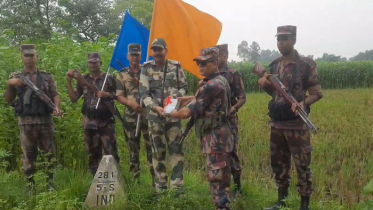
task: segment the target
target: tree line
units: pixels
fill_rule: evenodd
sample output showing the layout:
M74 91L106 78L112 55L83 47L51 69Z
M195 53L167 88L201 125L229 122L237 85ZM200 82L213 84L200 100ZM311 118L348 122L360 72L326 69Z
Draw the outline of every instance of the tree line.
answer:
M113 43L115 43L119 33L125 11L129 10L134 17L146 27L150 29L154 0L0 0L0 32L7 35L7 42L1 44L14 45L18 45L27 41L35 43L48 41L56 34L69 37L79 44L86 41L97 42L100 37L105 37ZM277 50L261 49L258 43L254 41L250 45L244 40L238 46L238 56L244 61L253 61L270 62L281 55ZM325 53L320 57L315 59L313 55L306 56L318 61L332 62L347 61L362 61L373 60L373 50L368 50L348 59L344 57L337 55Z
M278 51L274 50L270 50L268 49L262 50L257 42L253 41L250 46L247 41L243 40L238 46L238 50L237 55L245 62L252 62L256 61L265 62L270 62L277 58L281 55ZM325 53L320 57L315 59L316 62L335 62L358 61L369 61L373 60L373 50L367 50L364 52L360 52L359 54L348 59L339 55ZM309 58L314 59L314 55L306 55L308 56L302 55Z

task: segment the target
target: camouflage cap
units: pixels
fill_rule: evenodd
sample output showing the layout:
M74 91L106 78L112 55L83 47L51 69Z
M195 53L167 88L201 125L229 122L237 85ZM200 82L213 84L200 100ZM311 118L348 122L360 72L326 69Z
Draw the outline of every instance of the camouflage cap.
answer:
M36 53L36 49L35 45L31 44L24 44L20 46L20 50L21 50L23 54L36 54L37 52Z
M210 59L213 60L218 60L219 58L219 49L217 47L214 47L210 48L205 48L200 51L200 56L197 56L199 57L193 59L193 61L198 61L196 60L203 61Z
M219 45L214 46L219 49L219 53L227 53L228 51L228 44L223 44Z
M88 58L88 62L96 62L101 61L101 58L99 53L95 52L96 53L88 53L87 60Z
M296 26L288 25L283 25L285 26L281 26L277 27L277 34L274 36L285 35L294 35L296 38L296 32L297 28Z
M139 44L129 44L128 47L128 53L131 54L140 54L141 52L141 45Z
M152 43L151 47L153 50L153 47L159 47L165 49L167 49L167 46L165 40L161 38L157 39L155 39Z

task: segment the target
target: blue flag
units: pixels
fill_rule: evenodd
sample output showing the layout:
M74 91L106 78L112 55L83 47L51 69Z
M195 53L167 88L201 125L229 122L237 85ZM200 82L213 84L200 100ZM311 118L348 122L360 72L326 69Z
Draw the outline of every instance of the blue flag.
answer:
M117 59L123 66L128 67L129 63L127 59L128 45L133 43L140 44L142 49L140 65L146 61L148 44L150 33L148 29L146 28L134 18L130 15L128 11L126 11L123 23L121 29L111 60L110 67L118 71L119 71L123 68L117 63Z

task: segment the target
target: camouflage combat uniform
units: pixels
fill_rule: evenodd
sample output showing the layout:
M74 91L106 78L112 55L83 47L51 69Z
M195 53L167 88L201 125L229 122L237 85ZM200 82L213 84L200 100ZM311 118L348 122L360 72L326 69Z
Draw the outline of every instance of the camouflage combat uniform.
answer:
M272 119L269 123L271 130L270 138L271 144L271 165L279 190L288 188L290 184L290 179L291 157L293 157L298 176L298 183L297 185L299 193L304 196L309 196L312 192L312 175L310 167L312 146L310 140L310 134L308 129L300 118L291 111L291 107L279 93L273 89L265 90L273 97L269 104L269 115ZM285 64L281 57L275 60L269 65L270 73L275 74L290 91L295 98L300 102L305 101L307 90L310 95L316 95L322 97L321 87L318 80L316 64L312 59L300 56L296 52L296 57L292 62ZM309 107L304 108L309 111Z
M230 86L231 92L231 106L235 105L239 99L246 99L244 84L241 76L239 72L233 69L229 69L228 66L224 66L223 68L219 69L222 76L226 78ZM238 133L238 116L236 112L230 116L230 123L232 131L234 142L234 149L231 154L232 158L232 163L231 167L232 171L232 175L234 179L239 179L242 171L242 167L239 160L238 153L237 149L238 149L239 134ZM227 51L227 45L219 45L215 47L219 48L219 52L222 52L222 50Z
M102 148L106 155L113 155L117 162L119 163L119 159L115 131L114 117L113 115L103 102L103 100L113 100L111 99L104 99L102 98L97 109L95 109L98 99L97 95L87 87L82 88L81 86L77 85L75 90L79 99L83 95L84 101L82 108L83 119L84 137L85 145L89 158L89 167L94 175L102 158ZM96 80L89 74L85 75L84 77L88 83L94 85L101 90L106 74L102 73ZM116 80L112 75L108 75L105 85L104 91L115 94L116 90Z
M199 87L195 95L195 99L187 106L191 111L195 121L195 128L197 137L200 139L201 149L204 154L206 160L207 176L210 186L210 190L214 204L216 209L230 209L230 201L229 194L232 158L231 154L234 148L233 136L230 127L228 114L230 107L230 93L231 95L229 84L225 78L217 73L216 73L205 78L200 82ZM195 59L196 60L218 59L218 49L214 47L201 50L201 56Z
M22 167L24 175L28 177L32 175L36 172L36 164L38 152L38 147L43 153L47 154L49 165L47 168L50 169L55 165L54 154L55 156L56 146L54 136L54 127L51 113L54 111L33 92L31 88L24 85L15 89L18 97L14 104L15 111L18 117L18 123L20 130L20 138L23 155L23 167ZM14 78L27 77L41 90L53 101L53 98L58 95L53 78L46 72L38 70L34 73L30 74L24 71L16 72L10 74L10 79Z
M184 156L181 145L179 148L177 143L181 140L181 120L168 118L170 117L161 118L155 110L155 106L163 107L162 94L163 91L163 100L170 96L174 98L185 96L187 91L187 86L184 73L180 63L176 61L167 60L167 70L165 73L163 67L157 67L154 61L148 62L144 64L141 71L140 84L140 94L143 100L144 104L149 110L147 114L147 118L149 123L150 137L152 141L152 151L153 163L155 174L155 186L157 190L166 189L167 187L167 176L165 159L166 157L166 148L167 146L171 159L172 175L170 184L171 188L183 187L183 176Z
M130 171L136 178L140 172L140 162L139 158L140 146L140 134L136 137L135 133L136 129L137 118L138 114L133 110L126 107L124 116L125 124L124 130L129 151L130 159ZM139 87L140 70L136 73L131 72L130 68L126 68L118 74L117 78L120 82L119 86L118 84L116 95L119 96L123 96L140 104ZM140 131L143 135L147 156L147 160L148 166L153 178L154 176L154 169L152 163L152 158L151 143L149 137L148 121L144 113L141 117L140 127Z

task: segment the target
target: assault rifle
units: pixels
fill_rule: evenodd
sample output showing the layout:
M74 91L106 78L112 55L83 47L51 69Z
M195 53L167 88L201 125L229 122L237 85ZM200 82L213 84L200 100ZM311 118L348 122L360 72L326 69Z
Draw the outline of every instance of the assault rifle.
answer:
M283 84L280 80L276 75L272 74L268 78L272 84L272 85L276 90L279 94L283 96L289 104L291 104L295 103L298 105L296 109L299 115L309 129L315 133L319 132L315 125L311 122L308 116L307 112L300 107L298 102L290 92ZM253 73L259 76L259 77L263 77L266 73L266 71L264 67L258 62L256 62L253 69Z
M47 106L53 110L56 110L56 106L48 96L33 83L28 77L23 76L19 78L23 83L33 90L36 95L43 101L47 104ZM63 116L63 113L61 112L57 115L59 116Z
M135 137L138 137L140 128L141 116L141 114L138 114L137 117L136 126ZM135 85L139 88L139 82L136 78L134 74L129 70L127 70L127 74L128 72L134 80ZM116 61L122 68L124 72L125 68L119 60L117 59ZM140 97L140 107L142 107L143 103L142 97Z
M177 147L180 147L187 136L191 129L194 125L194 117L192 116L189 120L186 125L186 127L179 142L177 143Z
M100 91L98 87L92 84L88 83L84 77L76 70L74 70L73 74L73 78L75 78L76 79L79 86L88 88L92 91L97 95L98 91ZM124 119L123 119L115 105L113 101L103 100L102 101L104 104L114 116L118 118L121 122L123 127L124 127L125 123Z

